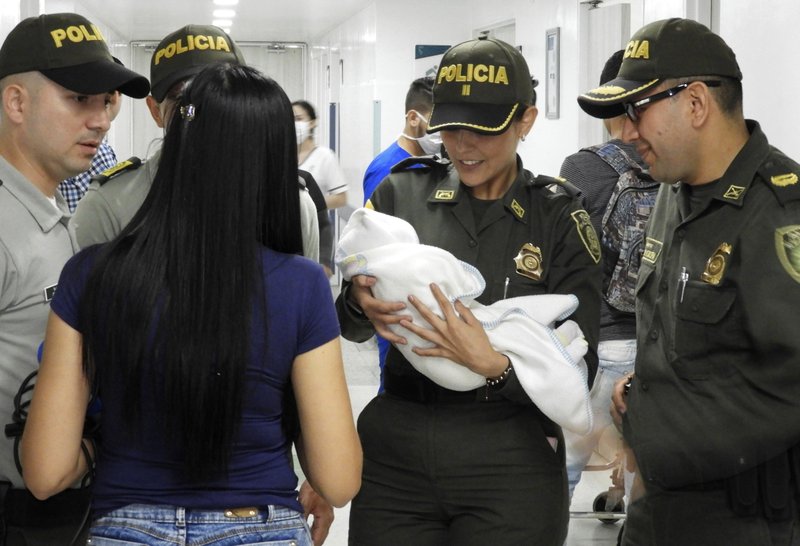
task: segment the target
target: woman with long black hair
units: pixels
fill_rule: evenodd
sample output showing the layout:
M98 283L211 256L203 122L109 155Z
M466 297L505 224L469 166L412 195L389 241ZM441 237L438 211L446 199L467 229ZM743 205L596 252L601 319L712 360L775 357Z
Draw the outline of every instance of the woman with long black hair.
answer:
M338 325L328 282L320 266L301 257L296 145L291 104L279 85L249 67L218 64L203 71L185 88L164 140L163 153L151 192L137 215L115 241L83 250L65 266L52 307L41 367L22 444L23 473L29 489L43 499L69 486L88 470L81 432L89 398L96 394L102 405L102 436L96 447L91 538L96 545L111 537L118 544L183 544L202 539L204 544L253 544L271 540L294 540L298 544L311 544L296 492L297 480L291 465L292 414L283 408L296 407L300 433L295 438L302 467L315 490L332 505L342 506L354 496L360 484L361 449L354 427L342 366Z

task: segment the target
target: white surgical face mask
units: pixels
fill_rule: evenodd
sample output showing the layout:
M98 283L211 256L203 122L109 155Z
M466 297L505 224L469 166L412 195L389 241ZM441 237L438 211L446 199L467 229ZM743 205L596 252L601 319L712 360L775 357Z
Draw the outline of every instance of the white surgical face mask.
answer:
M309 137L310 133L310 122L306 121L295 121L295 127L296 131L297 143L299 145Z
M442 142L441 136L438 133L434 134L424 134L420 137L413 137L403 133L402 134L405 138L416 141L420 146L426 155L431 155L440 153ZM428 125L428 120L418 112L414 111L421 120L425 122L426 126Z

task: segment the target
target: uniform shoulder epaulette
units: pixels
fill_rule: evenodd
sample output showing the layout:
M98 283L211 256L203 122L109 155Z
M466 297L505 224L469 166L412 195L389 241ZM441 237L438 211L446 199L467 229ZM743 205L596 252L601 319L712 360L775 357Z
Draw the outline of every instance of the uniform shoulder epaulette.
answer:
M436 155L429 155L425 156L411 156L400 161L391 168L391 173L397 173L416 169L420 169L419 165L424 165L423 169L427 168L432 170L435 169L442 169L446 170L451 163L449 159L442 158Z
M581 191L575 186L564 178L560 177L555 177L544 175L538 175L534 177L532 185L534 187L541 187L545 188L549 187L554 193L561 193L573 198L581 194Z
M779 202L782 204L800 199L800 165L790 159L780 152L773 149L772 157L759 167L759 173L764 182L771 188Z
M94 175L91 179L92 182L98 182L101 186L109 181L125 172L137 169L143 164L142 160L137 157L133 156L127 160L121 162L97 175Z

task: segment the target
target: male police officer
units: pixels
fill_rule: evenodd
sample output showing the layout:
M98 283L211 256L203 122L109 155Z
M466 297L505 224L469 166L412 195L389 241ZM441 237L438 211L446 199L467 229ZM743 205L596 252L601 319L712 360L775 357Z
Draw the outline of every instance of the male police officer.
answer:
M173 107L187 82L204 68L211 64L221 62L245 64L243 53L228 34L218 27L207 25L187 25L166 36L156 47L151 60L150 74L153 93L145 99L151 115L158 126L165 129L171 118ZM75 213L73 221L80 248L112 240L126 226L143 202L151 186L160 155L160 150L144 164L135 157L121 163L109 170L92 183ZM306 256L317 259L319 244L318 226L316 220L316 208L307 191L301 191L301 210L304 250Z
M800 343L796 321L800 291L800 166L770 145L757 122L743 118L741 73L733 52L721 38L699 23L679 18L653 22L639 30L630 40L617 78L577 99L584 110L595 117L610 117L624 111L628 116L622 138L634 142L654 178L663 182L649 223L638 281L636 374L625 397L624 379L616 385L613 401L617 419L621 413L624 436L635 453L646 491L643 497L629 506L624 545L797 544L800 407L799 387Z
M0 310L0 414L7 424L11 419L15 395L23 379L36 369L37 348L43 338L49 306L62 266L78 247L67 228L68 215L65 202L57 189L59 181L87 170L109 127L109 104L114 90L140 99L150 90L146 79L114 61L99 29L83 17L68 12L24 19L11 31L0 49L0 95L2 99L0 126ZM68 544L77 534L89 506L82 492L69 490L43 503L36 500L24 488L15 463L13 441L4 439L0 453L0 492L5 495L0 500L6 545Z

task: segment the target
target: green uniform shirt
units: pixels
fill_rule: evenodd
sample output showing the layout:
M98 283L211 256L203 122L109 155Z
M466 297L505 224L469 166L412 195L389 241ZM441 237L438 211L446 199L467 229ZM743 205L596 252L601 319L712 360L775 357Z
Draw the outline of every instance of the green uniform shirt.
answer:
M55 193L59 209L0 155L0 282L0 426L10 423L14 407L13 400L23 380L38 367L37 350L44 338L49 309L49 302L54 294L62 267L78 248L68 227L69 214L66 203L60 193ZM0 480L8 479L17 487L22 487L22 480L16 469L13 456L13 441L0 434Z
M550 293L573 294L579 298L579 308L571 318L579 324L589 344L590 350L586 357L590 378L594 376L597 364L596 348L598 340L601 272L599 266L599 242L578 197L572 197L563 192L554 192L547 186L558 181L548 177L535 177L523 168L518 158L519 174L505 195L488 208L480 225L476 226L469 197L453 166L430 169L415 168L391 174L375 191L370 199L374 209L406 220L416 229L421 243L442 248L450 252L458 259L476 266L485 278L486 288L477 301L489 305L503 298ZM374 332L370 323L354 314L339 300L338 304L343 335L354 341L366 341ZM387 366L400 375L418 374L399 352L392 346L387 357ZM517 391L509 396L530 403L512 375L504 391Z
M635 379L627 399L624 431L645 480L667 489L729 477L786 451L800 441L800 182L800 166L769 145L757 122L748 122L749 139L720 180L689 204L689 189L681 183L661 188L647 231L646 246L639 274L636 311L638 347Z

